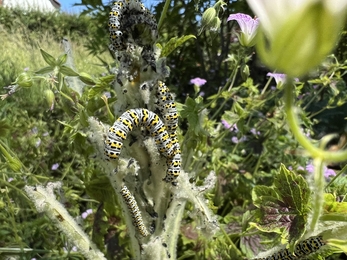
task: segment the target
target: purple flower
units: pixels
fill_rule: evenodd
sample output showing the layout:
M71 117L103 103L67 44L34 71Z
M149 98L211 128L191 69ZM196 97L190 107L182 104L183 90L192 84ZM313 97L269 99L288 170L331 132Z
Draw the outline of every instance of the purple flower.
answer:
M297 170L303 171L304 169L304 167L303 166L299 166L298 165Z
M231 141L236 144L242 142L243 142L247 140L247 137L246 136L242 136L240 139L235 136L231 138Z
M232 132L238 133L237 132L239 131L236 124L230 125L226 120L222 119L221 122L224 127Z
M200 87L200 86L204 85L207 81L204 79L197 77L198 78L194 78L190 80L190 84L193 84Z
M15 179L11 177L9 178L8 179L8 180L6 181L11 182Z
M282 84L284 83L286 79L286 75L284 74L277 73L273 73L269 72L268 74L267 72L267 76L272 77L275 79L277 85Z
M253 135L258 136L256 135L260 135L260 131L258 131L254 128L253 127L250 131Z
M111 98L111 96L110 92L105 92L103 93L107 98Z
M87 218L87 216L93 213L92 209L89 209L87 210L81 214L82 218L85 219Z
M310 131L311 130L307 129L301 128L302 131L306 137L310 137L311 136Z
M237 14L232 14L228 17L227 21L234 20L239 24L241 30L241 34L237 36L239 37L240 44L246 47L251 47L255 45L255 38L259 24L259 20L260 19L256 18L255 19L248 15L241 13L235 13Z
M24 68L25 73L27 71L29 71L29 67L28 67Z
M236 144L239 143L239 139L235 136L231 138L231 141Z
M272 77L275 79L277 85L282 85L286 80L286 76L287 78L286 74L277 73L273 73L269 72L268 74L267 72L267 76ZM293 79L297 82L300 80L297 78Z
M332 177L336 175L336 172L333 170L326 167L324 167L324 176L327 178Z
M199 91L199 96L203 97L204 95L205 97L205 92L201 91L200 93Z
M59 163L56 163L52 165L51 170L57 170L59 166Z
M222 125L227 129L231 129L232 126L225 120L221 120Z
M323 168L324 173L324 177L327 178L331 177L336 175L336 172L334 170L330 169L325 166ZM312 163L309 163L306 167L306 171L309 173L313 173L314 171L314 167Z
M309 163L308 166L307 164L305 168L308 173L313 173L314 171L314 167L312 163Z

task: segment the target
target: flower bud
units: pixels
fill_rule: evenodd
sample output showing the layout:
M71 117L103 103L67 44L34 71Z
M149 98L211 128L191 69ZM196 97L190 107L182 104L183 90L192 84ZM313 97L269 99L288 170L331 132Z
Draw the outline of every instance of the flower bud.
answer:
M28 73L24 72L20 74L17 78L14 84L18 84L20 87L27 88L31 87L33 84L32 78L31 77Z
M94 85L96 84L92 77L89 74L82 72L79 75L79 79L84 83L88 85Z
M243 80L247 80L250 74L249 67L248 65L245 65L241 67L241 76Z
M331 52L338 38L345 19L345 15L347 11L347 0L303 0L299 1L287 0L276 1L270 0L247 0L254 13L259 17L261 24L261 29L259 33L259 39L256 46L259 54L264 63L270 67L286 74L291 77L298 77L307 73L314 67L320 64L325 57Z
M11 155L5 148L5 147L0 144L0 150L5 158L8 164L8 165L13 171L18 172L22 168L22 164L18 158Z
M20 161L16 158L12 157L9 161L8 159L8 164L11 169L16 172L19 172L22 167L22 165Z
M201 26L203 27L210 26L210 25L213 21L217 15L217 13L214 7L211 7L207 9L203 14L201 20Z
M217 15L211 22L209 28L210 30L215 32L220 28L221 22L220 18Z
M50 107L50 110L53 110L54 106L55 98L55 96L52 90L50 89L46 89L44 92L44 94L46 101L47 102L49 107Z

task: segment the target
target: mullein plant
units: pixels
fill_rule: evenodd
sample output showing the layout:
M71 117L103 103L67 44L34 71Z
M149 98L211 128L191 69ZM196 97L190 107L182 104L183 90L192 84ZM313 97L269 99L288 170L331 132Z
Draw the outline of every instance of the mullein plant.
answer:
M107 76L97 80L85 73L79 73L74 70L71 50L65 38L63 42L67 53L56 59L42 49L41 53L48 66L32 74L24 73L9 87L9 92L1 98L6 98L23 88L33 87L36 80L46 80L50 87L44 92L50 109L54 109L55 96L60 94L78 111L81 125L88 127L87 136L97 152L98 161L108 178L111 188L110 199L115 193L123 211L131 246L133 259L176 259L176 250L181 224L188 201L193 205L189 213L197 230L206 238L212 237L219 229L217 218L210 209L204 195L214 187L217 177L212 170L200 186L196 186L188 181L195 174L186 172L189 164L180 165L179 159L184 157L180 152L176 130L178 113L171 93L162 81L169 77L170 69L165 65L165 55L194 36L190 35L172 39L163 47L155 44L158 32L155 19L142 4L136 1L119 1L114 4L110 17L111 50L116 58L115 75ZM59 188L62 183L50 183L45 187L41 185L33 186L25 185L25 192L34 203L38 211L45 213L52 222L87 259L105 259L104 254L96 246L54 195L54 190ZM91 115L77 99L87 97L90 101L98 95L102 97L108 115L108 119L113 127L101 122ZM112 129L117 129L117 135L126 128L130 131L128 137L123 139L120 147L111 137ZM131 118L134 122L131 126L125 117L125 111L135 111L138 118ZM157 133L151 128L138 126L150 125L156 127L159 121L166 123ZM14 157L8 155L6 147L1 146L3 154L7 155L10 167ZM74 137L78 134L71 125L62 122ZM212 27L216 29L220 23L218 16L214 15ZM176 171L174 176L164 177L170 167ZM176 149L173 159L167 151L173 145ZM81 86L81 82L93 87L86 92ZM114 97L105 94L101 95L103 91L115 93ZM214 8L220 9L223 2L219 1ZM170 142L165 138L166 128L169 133ZM112 160L104 154L111 155L118 160ZM191 148L186 148L185 153L192 153ZM150 114L150 118L145 117L146 110ZM80 81L70 79L77 76ZM113 82L112 89L106 89ZM142 120L139 125L135 120ZM161 139L152 138L159 135ZM121 154L114 155L114 151ZM157 142L163 141L164 145Z
M257 18L254 19L245 14L232 14L228 20L237 20L241 29L239 40L241 45L248 47L255 45L257 51L263 63L280 74L284 80L277 81L277 74L267 74L275 77L278 84L277 88L284 91L284 107L288 125L297 141L305 150L307 156L311 157L314 167L314 172L310 187L302 177L296 175L282 166L273 187L257 186L253 192L253 199L256 206L260 209L264 226L258 223L251 223L251 230L255 227L264 232L283 232L285 241L289 240L291 254L295 251L295 245L301 240L314 235L320 235L325 242L346 252L347 227L345 223L344 210L333 208L331 198L324 193L325 184L324 170L327 164L347 161L347 151L343 150L333 151L326 151L326 144L331 140L331 136L324 137L318 146L303 133L296 113L297 109L294 103L294 98L296 91L296 77L303 77L320 64L333 49L338 39L346 18L347 8L347 1L333 0L280 0L276 1L268 0L246 0ZM285 226L277 216L286 215L283 210L292 209L296 209L298 218L290 220ZM269 255L277 250L272 249L257 256L276 259L286 252ZM284 204L272 203L270 207L269 200L272 196ZM297 225L287 226L290 222L295 222ZM270 220L271 213L277 221ZM314 255L312 259L317 259L319 253ZM289 193L292 201L288 203ZM259 22L259 28L255 25ZM268 229L271 222L272 227Z
M130 237L133 253L135 259L176 259L176 248L185 206L189 200L195 208L189 214L195 221L196 228L200 230L206 237L210 237L218 231L219 227L216 218L206 203L203 194L212 189L216 180L215 172L211 172L202 185L197 187L189 182L190 175L183 166L179 169L180 173L176 180L171 183L165 177L165 169L170 166L158 151L158 143L162 140L149 138L147 133L136 129L135 125L128 127L130 122L140 120L140 125L146 125L146 113L155 121L156 115L151 111L166 111L162 106L171 106L170 112L166 116L175 118L176 112L172 94L168 93L161 97L160 92L169 91L162 82L169 76L169 69L162 54L173 47L169 44L177 44L190 37L174 39L162 50L155 43L158 32L152 16L140 3L136 2L129 4L121 1L115 3L110 14L110 24L111 48L115 53L118 63L116 71L116 79L113 87L116 94L117 100L114 104L108 104L108 99L104 98L106 104L118 119L111 128L100 123L94 118L89 118L90 132L91 139L99 153L103 154L105 149L104 135L108 136L106 143L106 153L112 158L118 158L114 161L106 161L103 155L101 161L113 187L119 197L119 201L122 207ZM148 35L135 36L130 40L131 35L136 35L131 32L131 27L125 28L122 24L132 24L135 28L142 23L138 21L146 21ZM128 134L122 149L114 148L121 139L116 136L112 137L111 131ZM141 10L137 17L132 17L131 12L129 17L123 14L137 7ZM163 136L146 127L152 136ZM172 123L165 121L167 117L163 115L167 130ZM151 125L155 127L159 124L152 121ZM170 138L176 138L172 132ZM166 150L168 146L164 145L162 149ZM122 38L126 34L128 39ZM120 155L114 156L119 151ZM118 17L124 15L123 19Z

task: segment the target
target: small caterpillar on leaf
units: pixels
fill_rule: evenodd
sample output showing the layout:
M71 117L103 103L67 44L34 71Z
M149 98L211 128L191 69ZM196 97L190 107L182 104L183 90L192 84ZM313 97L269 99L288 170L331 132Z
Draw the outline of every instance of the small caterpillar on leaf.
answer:
M317 236L319 237L312 237L303 241L296 245L293 256L288 249L283 249L276 253L272 255L265 258L259 258L254 260L297 260L301 258L317 251L323 246L325 245L325 241L324 243L322 236Z

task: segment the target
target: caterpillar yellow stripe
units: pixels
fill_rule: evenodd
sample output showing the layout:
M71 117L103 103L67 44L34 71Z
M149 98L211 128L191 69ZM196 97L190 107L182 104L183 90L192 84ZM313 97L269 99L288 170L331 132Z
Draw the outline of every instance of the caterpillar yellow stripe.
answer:
M134 226L135 226L140 234L144 237L148 236L150 234L149 233L143 221L141 213L139 209L136 201L134 197L125 185L122 187L120 192L122 196L126 203L130 213L132 216Z
M168 169L164 181L169 182L176 186L176 178L179 176L181 163L180 150L178 142L174 143L170 137L163 122L158 115L146 109L138 108L128 110L121 115L115 122L113 126L109 128L105 142L105 155L111 159L117 159L119 156L123 145L123 141L127 138L128 133L133 130L134 127L145 127L153 137L160 153L166 157Z
M157 88L157 94L156 92L157 100L156 105L160 112L162 116L165 125L171 139L173 143L178 143L177 134L176 129L177 131L178 123L178 115L176 106L173 95L171 94L169 89L165 84L164 82L160 81L158 81Z
M290 253L288 249L283 249L268 257L255 259L256 260L296 260L300 259L304 256L306 256L317 251L323 246L325 245L325 241L324 243L322 236L318 236L316 237L312 237L303 241L296 245L294 252L294 255Z

